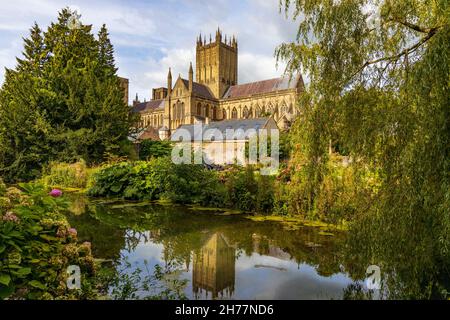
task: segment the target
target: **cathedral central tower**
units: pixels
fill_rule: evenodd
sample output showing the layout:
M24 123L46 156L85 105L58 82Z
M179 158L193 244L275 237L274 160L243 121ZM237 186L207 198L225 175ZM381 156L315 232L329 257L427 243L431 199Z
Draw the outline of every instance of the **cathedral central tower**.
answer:
M227 36L223 40L221 30L217 29L214 43L210 35L209 44L206 40L206 36L203 40L201 35L197 40L196 53L196 82L203 84L209 87L212 92L217 99L223 98L222 97L229 86L237 84L238 58L238 49L237 42L234 36L227 39Z

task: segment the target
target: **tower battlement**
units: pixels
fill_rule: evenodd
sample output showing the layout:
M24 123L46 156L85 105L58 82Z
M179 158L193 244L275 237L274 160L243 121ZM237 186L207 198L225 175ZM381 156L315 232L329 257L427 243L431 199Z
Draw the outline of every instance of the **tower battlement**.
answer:
M219 28L215 34L214 42L210 34L209 43L207 43L205 36L202 41L202 34L197 38L196 55L196 82L203 84L209 87L217 99L221 98L229 86L236 85L238 82L237 76L238 64L238 45L235 36L231 37L223 36Z

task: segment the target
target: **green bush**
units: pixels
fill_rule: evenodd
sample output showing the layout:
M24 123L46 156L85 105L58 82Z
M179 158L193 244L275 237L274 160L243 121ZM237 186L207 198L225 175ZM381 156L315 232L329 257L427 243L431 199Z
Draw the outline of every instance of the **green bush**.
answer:
M44 170L42 179L45 185L52 187L79 188L86 188L88 182L89 176L88 169L85 162L82 160L73 164L63 163L56 163L54 162L49 164L48 168Z
M88 194L92 196L105 197L123 196L125 190L128 186L130 182L131 173L133 168L133 164L126 162L115 164L105 167L94 174L93 179L93 186L88 190Z
M172 145L170 141L161 141L145 140L140 143L139 152L139 158L142 160L146 160L150 158L156 158L170 156L172 151Z
M0 212L0 299L8 298L17 299L78 299L95 298L97 293L92 290L91 279L95 272L95 267L89 243L77 244L77 233L75 229L71 228L63 214L67 207L64 197L51 197L43 185L33 184L20 184L21 190L13 188L8 189L7 196L11 205L7 212ZM82 290L69 290L66 285L68 276L67 269L69 265L78 265L83 275L82 282Z
M273 196L275 181L274 177L258 175L252 167L244 168L232 165L228 170L221 172L205 169L202 165L179 164L173 164L169 156L160 158L153 158L148 161L126 162L111 165L100 170L93 176L93 186L88 190L89 195L97 197L117 197L134 200L166 200L174 203L187 204L198 204L211 207L227 207L249 212L272 213L275 201Z
M125 162L112 165L98 171L93 178L93 186L89 189L88 194L92 196L103 197L122 197L126 199L141 200L168 200L177 203L200 203L206 205L214 204L218 205L223 201L214 194L214 190L219 185L217 177L214 172L205 170L202 166L184 164L174 165L169 157L162 157L160 158L153 158L148 161L140 161L133 163Z
M245 169L244 170L236 166L228 173L228 177L226 183L225 183L228 193L230 204L243 211L253 211L256 209L256 205L257 201L256 197L258 189L257 183L255 179L254 170L250 166Z
M275 178L274 176L264 175L257 175L257 188L258 190L256 198L256 211L260 213L274 213L274 194L275 190L274 186Z
M2 179L0 177L0 197L5 195L7 187L6 186Z

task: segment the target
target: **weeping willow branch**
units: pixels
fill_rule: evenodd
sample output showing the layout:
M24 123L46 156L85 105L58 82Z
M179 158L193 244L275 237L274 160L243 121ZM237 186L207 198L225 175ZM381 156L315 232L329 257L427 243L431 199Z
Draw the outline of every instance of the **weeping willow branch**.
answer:
M396 61L402 57L407 56L414 52L434 36L437 32L442 26L429 29L429 31L426 36L425 36L412 46L403 50L399 53L394 55L383 57L373 60L368 61L366 62L344 82L344 85L351 81L355 76L363 71L367 67L371 65L386 61L389 63Z

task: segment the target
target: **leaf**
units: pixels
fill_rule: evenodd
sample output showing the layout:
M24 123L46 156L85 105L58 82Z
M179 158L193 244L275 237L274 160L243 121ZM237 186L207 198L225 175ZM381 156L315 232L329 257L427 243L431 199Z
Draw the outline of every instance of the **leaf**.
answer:
M11 279L10 275L6 274L0 274L0 284L4 284L2 285L8 286L11 280Z
M17 271L17 273L21 275L22 276L23 276L27 275L31 273L31 268L25 267L27 268L22 268Z
M33 280L28 283L28 284L33 287L43 290L46 290L47 289L46 285L45 285L40 282L36 280Z
M14 285L8 286L3 287L5 286L0 285L0 300L2 300L9 297L10 295L14 293L15 289Z
M50 241L55 241L59 240L59 238L52 236L44 234L41 234L40 237L45 240Z

